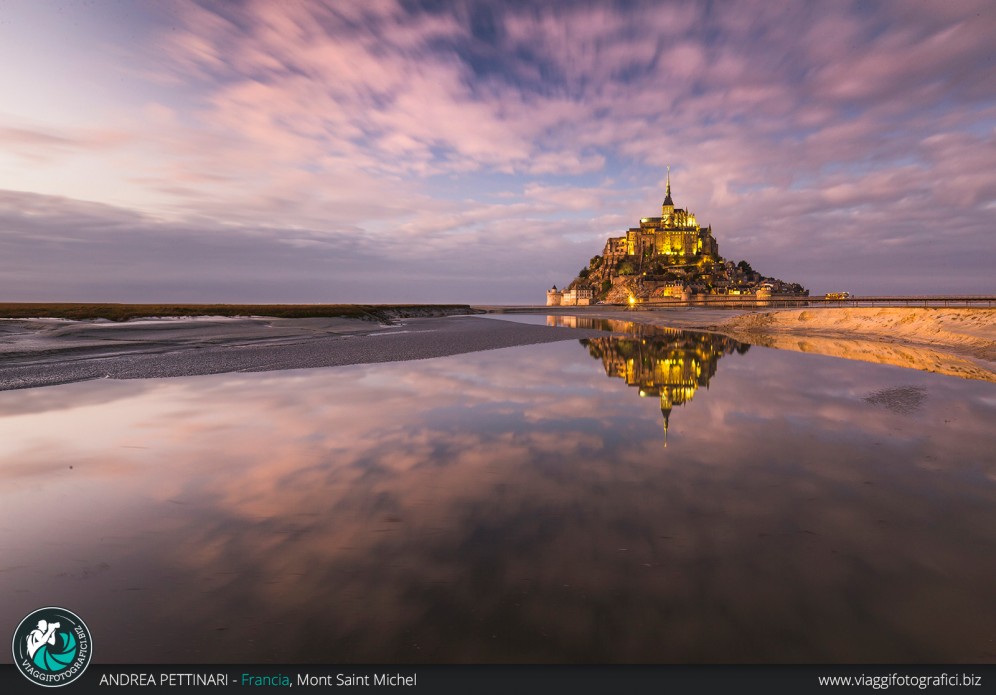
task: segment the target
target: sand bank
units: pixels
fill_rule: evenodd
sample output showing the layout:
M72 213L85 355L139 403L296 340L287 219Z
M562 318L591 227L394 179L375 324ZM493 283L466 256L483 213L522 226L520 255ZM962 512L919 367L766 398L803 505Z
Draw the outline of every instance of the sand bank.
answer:
M889 343L914 344L941 348L989 361L996 361L996 309L986 308L828 308L822 309L786 310L752 313L726 320L714 327L720 330L749 335L781 336L790 335L822 336L829 338L844 338L855 337Z
M906 367L955 376L996 382L996 309L984 308L822 308L816 309L756 312L730 318L704 327L756 345Z
M250 372L422 359L520 345L578 339L597 332L526 325L497 320L458 316L408 319L397 325L380 325L358 319L226 319L210 318L104 323L46 320L0 320L0 391L104 378L153 378L233 372Z
M592 318L618 319L659 326L717 332L750 344L910 368L966 378L996 382L996 308L848 308L832 307L748 310L695 307L639 308L635 310L612 306L535 308L529 313L555 315L572 314ZM520 314L524 309L508 307L497 310Z
M748 311L737 310L683 309L625 312L636 320L674 327L695 328L717 332L750 344L916 369L965 378L996 382L996 309L988 308L822 308Z

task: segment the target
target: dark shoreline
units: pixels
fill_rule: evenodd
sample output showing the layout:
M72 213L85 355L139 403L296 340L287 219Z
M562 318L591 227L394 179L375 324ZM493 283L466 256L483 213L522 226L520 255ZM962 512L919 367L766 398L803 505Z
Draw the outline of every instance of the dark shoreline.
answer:
M142 318L219 316L224 317L322 318L349 318L387 322L399 318L465 315L485 313L465 304L254 304L197 304L167 303L155 304L7 302L0 302L0 318L17 319L46 318L58 318L74 320L88 320L103 319L119 322Z
M0 330L0 390L23 389L97 379L132 379L189 376L234 372L257 372L425 359L493 349L590 337L600 332L539 326L466 316L406 319L403 325L377 325L353 319L289 320L248 319L163 321L113 324L57 324L38 327L42 322L20 321L10 323L6 335Z

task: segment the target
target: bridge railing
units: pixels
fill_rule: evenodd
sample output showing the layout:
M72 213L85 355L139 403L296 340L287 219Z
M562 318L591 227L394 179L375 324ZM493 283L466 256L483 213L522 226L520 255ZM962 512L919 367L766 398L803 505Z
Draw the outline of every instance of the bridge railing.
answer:
M965 306L988 307L996 306L996 295L935 295L913 296L850 296L846 298L835 298L773 295L769 298L760 298L749 295L704 295L685 300L678 298L664 298L635 302L634 308L654 308L703 306L717 308L747 308L825 306L905 306L944 307Z

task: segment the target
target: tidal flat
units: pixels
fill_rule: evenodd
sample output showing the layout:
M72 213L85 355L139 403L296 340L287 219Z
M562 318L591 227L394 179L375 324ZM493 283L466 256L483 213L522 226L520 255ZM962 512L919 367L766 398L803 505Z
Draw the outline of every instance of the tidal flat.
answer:
M444 319L494 348L415 360L151 378L98 379L0 392L0 591L0 620L12 625L39 605L65 605L85 619L108 663L996 663L996 609L990 594L996 579L996 387L991 382L757 346L724 335L561 316L523 318L557 328L473 317ZM528 329L547 333L551 340L496 346L493 335ZM422 319L396 329L417 336Z
M503 321L490 321L464 316L407 319L384 325L365 320L336 318L284 319L269 317L237 318L207 317L179 319L147 319L121 323L40 319L0 321L0 390L20 389L98 379L137 379L339 366L352 364L415 360L520 345L577 338L569 329L533 326Z

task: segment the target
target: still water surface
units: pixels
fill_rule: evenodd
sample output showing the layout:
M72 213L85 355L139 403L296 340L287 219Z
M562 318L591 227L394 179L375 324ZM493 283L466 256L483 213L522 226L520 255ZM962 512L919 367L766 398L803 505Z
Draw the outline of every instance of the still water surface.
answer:
M98 381L0 394L0 625L14 625L35 607L60 604L82 615L92 630L98 662L901 662L996 662L996 389L994 385L890 367L746 346L718 336L617 325L603 338L514 348L414 362L158 380Z

